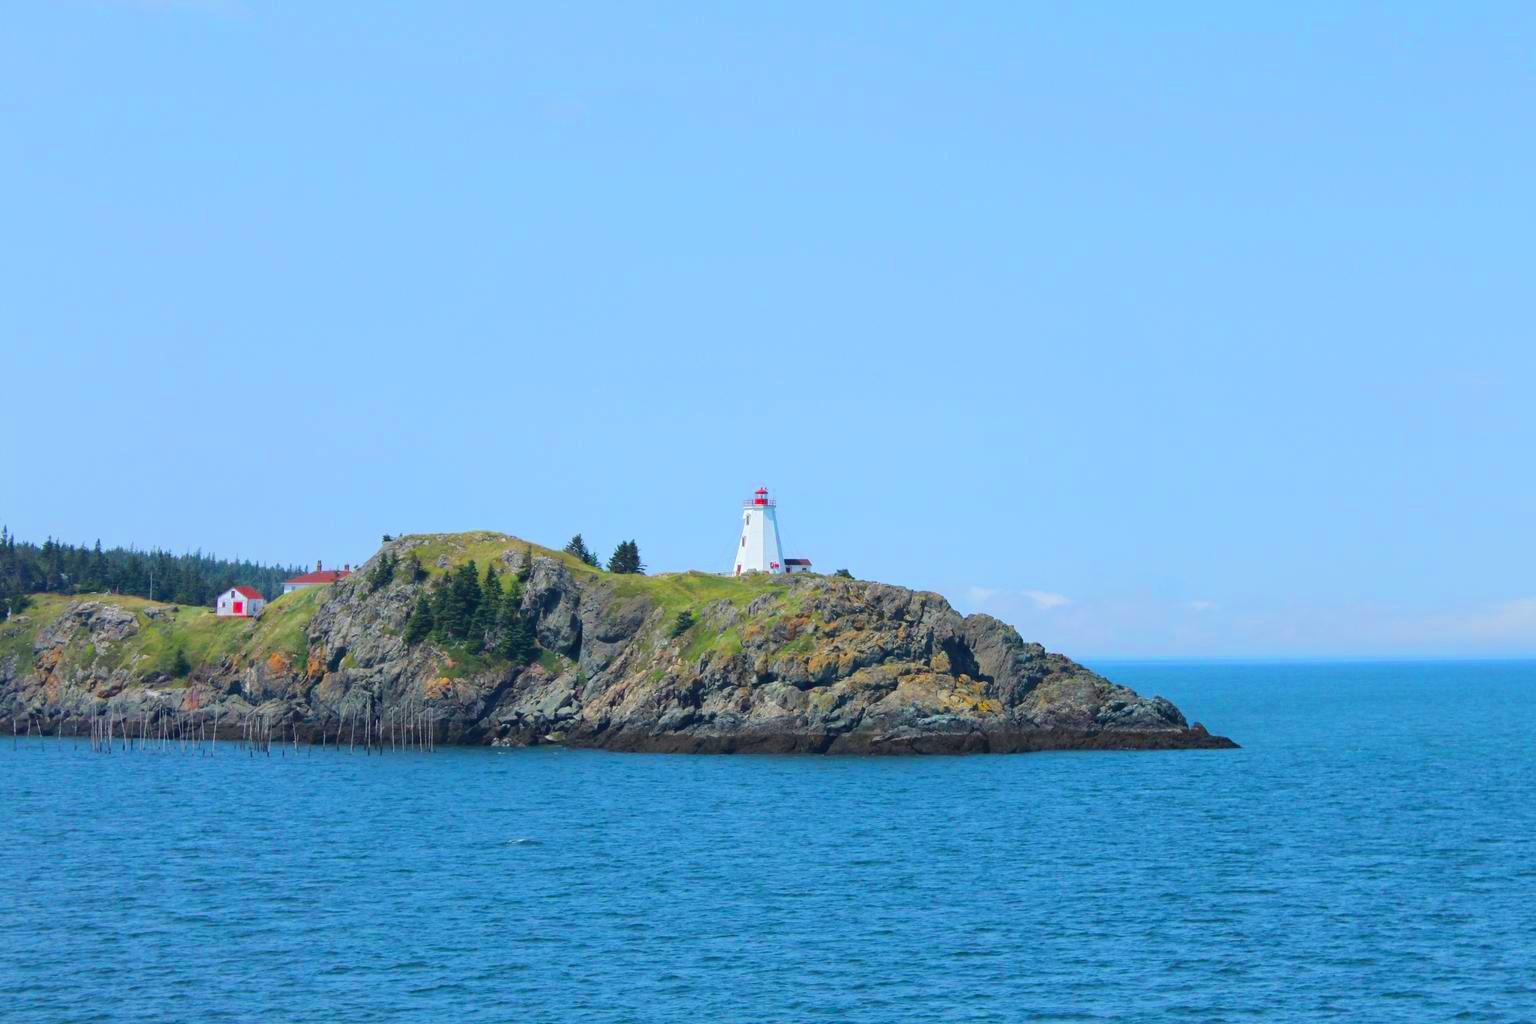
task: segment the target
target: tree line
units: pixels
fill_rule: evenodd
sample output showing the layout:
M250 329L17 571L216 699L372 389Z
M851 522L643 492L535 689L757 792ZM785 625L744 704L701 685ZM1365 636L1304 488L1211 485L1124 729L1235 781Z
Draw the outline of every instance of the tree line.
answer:
M99 540L91 547L66 544L48 537L42 545L17 540L6 527L0 527L0 616L23 610L29 603L27 595L42 592L70 594L110 592L133 595L176 604L211 605L217 595L238 584L255 587L270 599L280 593L283 582L304 571L296 566L267 565L245 560L231 560L196 552L178 555L158 549L146 551L123 547L103 548Z

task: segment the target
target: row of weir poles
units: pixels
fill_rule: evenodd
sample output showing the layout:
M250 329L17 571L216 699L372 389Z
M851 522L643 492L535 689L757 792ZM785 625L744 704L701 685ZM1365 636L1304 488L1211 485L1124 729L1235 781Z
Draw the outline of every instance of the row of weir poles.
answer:
M220 723L226 720L223 709L208 711L177 712L169 710L124 712L109 707L93 712L86 724L90 751L100 753L143 751L193 753L212 756L218 749ZM333 736L321 720L319 749L330 745L340 750L344 744L349 754L360 750L367 755L406 751L435 752L438 715L435 710L415 703L376 711L372 707L352 713L340 712ZM275 746L284 757L290 745L296 755L301 748L298 721L277 722L266 712L251 711L243 715L232 715L239 725L239 739L233 742L236 750L270 757ZM13 750L23 736L17 719L12 715ZM74 721L75 747L79 746L81 722ZM31 714L24 721L28 740L33 734ZM303 748L310 749L317 745L310 741Z

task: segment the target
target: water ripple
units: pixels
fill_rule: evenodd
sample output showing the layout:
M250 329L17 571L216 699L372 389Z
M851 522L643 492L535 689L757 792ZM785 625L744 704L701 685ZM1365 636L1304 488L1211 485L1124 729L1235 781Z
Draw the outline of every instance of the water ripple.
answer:
M1117 666L1112 674L1144 691L1161 693L1244 742L1243 751L911 759L650 757L552 750L461 751L364 757L330 749L269 758L148 752L99 758L64 740L0 745L0 981L6 1022L101 1021L357 1022L396 1019L658 1022L708 1018L773 1021L1529 1021L1536 1018L1536 758L1536 665Z

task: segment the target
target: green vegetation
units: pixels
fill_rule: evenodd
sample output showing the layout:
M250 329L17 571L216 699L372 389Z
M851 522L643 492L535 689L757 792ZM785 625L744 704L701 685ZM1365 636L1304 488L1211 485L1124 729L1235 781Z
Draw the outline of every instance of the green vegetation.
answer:
M728 657L740 652L743 647L743 638L739 626L732 627L719 633L707 629L697 631L683 652L683 658L688 661L696 661L706 653L712 652Z
M386 551L378 557L368 575L369 592L375 592L393 582L400 560L397 555Z
M128 668L133 678L144 679L161 673L182 679L195 669L229 659L238 664L250 664L277 656L301 666L308 653L307 629L327 587L314 587L294 592L270 603L260 619L220 618L210 609L168 605L126 595L93 595L88 598L51 594L38 594L27 613L0 624L0 661L13 656L30 663L36 636L81 599L98 600L133 612L139 628L133 636L98 646L87 643L72 645L63 653L66 664L82 668L95 664L107 669Z
M641 560L636 541L632 540L619 542L606 568L610 573L621 574L644 574L645 567Z
M840 568L833 573L832 575L839 578L852 579L854 578L850 571L845 568Z
M480 564L490 564L498 560L503 553L518 548L543 556L560 559L569 569L586 572L597 571L595 567L568 553L545 548L506 534L487 531L478 531L469 533L412 535L400 539L416 541L417 545L412 550L428 575L439 575L446 570L437 564L444 560L450 570L472 559Z
M14 656L20 664L30 663L33 655L33 644L36 633L52 623L68 606L69 600L49 595L44 595L28 605L24 618L19 612L9 619L0 619L0 663L9 662Z
M428 638L434 629L434 622L430 604L425 593L419 593L413 610L407 622L404 638L407 644L413 646Z
M98 540L93 547L67 545L49 538L41 545L20 542L0 526L0 613L21 611L29 602L28 595L42 592L68 594L108 592L156 598L181 604L202 605L212 603L216 595L237 584L252 586L269 596L279 592L283 581L301 571L295 567L263 565L244 560L231 561L198 552L180 555L158 550L144 552L129 548L103 549Z
M569 571L611 590L618 601L644 601L657 638L685 638L688 657L742 649L741 632L710 623L709 607L723 602L738 609L767 594L779 594L785 613L796 614L804 593L789 577L761 574L730 577L698 572L643 575L635 541L621 543L614 573L604 573L579 554L558 552L497 532L402 537L413 546L390 551L378 557L360 582L370 592L402 581L421 583L403 630L406 642L415 646L430 638L460 664L524 664L537 660L552 671L564 671L564 660L537 646L533 621L521 611L522 595L534 555L556 559ZM128 595L96 596L133 612L140 626L136 636L97 647L73 643L63 656L71 664L127 668L135 679L161 674L179 677L226 660L241 666L278 657L301 669L308 657L308 629L315 612L331 591L328 586L301 589L270 602L259 619L218 618L209 606L167 605ZM32 595L32 607L8 623L0 620L0 660L15 655L30 661L35 634L80 598L43 593ZM508 554L518 572L507 572Z
M764 593L786 592L790 588L789 577L758 573L736 577L722 576L692 571L651 576L621 575L612 577L610 585L616 594L622 597L641 596L649 598L663 609L665 619L674 619L683 609L698 613L706 605L723 600L737 607L744 607Z
M404 640L413 646L429 638L438 645L468 656L486 655L516 664L525 664L535 656L536 649L532 625L521 612L522 581L515 577L504 583L494 565L487 566L483 579L478 577L475 560L471 559L451 571L445 571L427 593L420 593L406 625Z
M586 565L595 568L600 568L600 563L596 553L588 549L581 534L577 532L564 548L563 552L576 558Z

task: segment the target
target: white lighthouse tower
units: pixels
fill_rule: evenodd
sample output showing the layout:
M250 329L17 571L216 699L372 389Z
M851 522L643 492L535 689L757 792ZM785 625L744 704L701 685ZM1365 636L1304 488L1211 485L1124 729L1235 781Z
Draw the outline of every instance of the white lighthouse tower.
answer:
M784 565L776 517L776 502L769 498L766 487L759 487L751 498L743 502L742 527L734 562L734 575L752 572L783 573Z
M742 527L734 562L733 575L757 572L776 574L812 572L810 559L783 557L777 522L777 503L769 497L766 487L759 487L750 498L743 502Z

